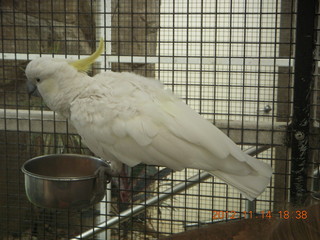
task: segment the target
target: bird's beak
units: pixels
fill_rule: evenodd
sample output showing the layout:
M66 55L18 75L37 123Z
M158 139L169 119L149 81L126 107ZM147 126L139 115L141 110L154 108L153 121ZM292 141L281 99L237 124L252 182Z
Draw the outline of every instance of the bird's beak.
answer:
M34 95L32 96L41 97L40 93L39 92L36 85L34 85L31 81L27 81L27 89L29 96Z

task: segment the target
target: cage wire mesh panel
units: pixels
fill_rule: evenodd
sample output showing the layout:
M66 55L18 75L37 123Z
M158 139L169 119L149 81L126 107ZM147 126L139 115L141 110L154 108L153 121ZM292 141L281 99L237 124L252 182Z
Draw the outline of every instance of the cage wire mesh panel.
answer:
M130 71L159 80L202 116L222 130L244 150L250 147L269 146L267 150L257 155L259 159L273 165L274 175L268 189L251 204L231 187L216 178L210 178L151 207L110 226L107 230L95 235L95 239L155 239L210 223L228 221L232 218L244 218L245 212L251 211L255 214L270 211L275 212L286 209L290 187L290 140L288 132L292 120L296 19L296 2L292 0L237 0L223 1L201 0L176 1L162 0L132 0L86 1L70 0L19 1L7 0L1 2L0 29L1 33L0 100L0 196L0 239L69 239L75 237L81 239L82 233L94 228L103 222L117 217L122 212L140 205L145 201L199 173L200 172L190 168L177 173L163 167L139 165L132 169L126 168L127 176L114 180L107 190L107 197L97 206L79 211L56 211L34 207L28 202L24 192L24 181L20 168L23 162L35 156L53 153L74 153L91 154L73 128L63 119L50 111L40 99L29 98L26 92L24 70L27 62L39 56L53 56L57 58L78 59L93 52L100 37L104 38L106 51L94 66L90 75L106 70L121 71ZM318 132L319 118L318 71L314 73L315 85L312 90L310 139L309 191L319 192ZM228 212L235 213L234 217L224 213Z
M280 136L275 137L274 127L284 132L286 124L275 122L277 111L278 66L277 59L279 55L280 9L280 3L276 1L238 1L222 2L204 1L200 3L196 1L163 1L161 7L162 18L160 23L158 55L171 57L171 63L159 63L158 78L171 88L193 108L225 131L238 143L242 143L244 148L248 145L265 144L281 145L282 140ZM167 224L160 224L168 230L176 229L181 232L187 227L213 221L213 211L221 210L243 212L246 208L246 201L240 198L234 190L215 178L187 191L173 201L168 201L167 205L172 206L170 210L164 208L161 213L166 216ZM256 206L257 212L272 208L272 189L268 189L258 200ZM174 173L172 179L185 179L189 175L194 174L195 170L187 170L181 173ZM275 150L273 148L259 155L268 162L274 158ZM290 59L286 59L282 64L287 65Z

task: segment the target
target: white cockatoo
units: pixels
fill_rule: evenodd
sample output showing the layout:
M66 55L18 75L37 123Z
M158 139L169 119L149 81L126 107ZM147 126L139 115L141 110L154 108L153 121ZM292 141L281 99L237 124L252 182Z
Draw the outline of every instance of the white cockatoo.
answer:
M89 149L98 156L111 162L111 168L118 173L122 162L132 167L140 163L163 166L176 170L187 168L202 169L221 179L238 190L251 200L260 195L269 183L273 171L269 165L250 156L241 151L237 145L216 127L193 110L170 91L165 89L159 81L134 74L126 72L121 73L109 71L97 74L93 77L88 76L86 72L103 51L103 41L100 41L98 49L89 57L71 62L47 57L41 57L30 62L26 68L27 82L29 93L40 94L49 108L67 118L75 128Z

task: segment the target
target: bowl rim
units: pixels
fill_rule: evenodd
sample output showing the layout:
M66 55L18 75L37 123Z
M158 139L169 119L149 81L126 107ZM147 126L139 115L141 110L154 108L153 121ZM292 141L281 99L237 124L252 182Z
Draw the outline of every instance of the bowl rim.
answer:
M59 157L60 156L77 157L86 158L90 158L96 160L100 162L107 167L109 167L107 163L101 159L93 156L88 155L76 154L72 154L66 153L68 154L48 154L37 156L26 161L25 161L21 167L21 171L26 175L30 177L37 178L42 180L59 181L74 181L87 180L96 178L96 174L87 175L78 177L56 177L43 175L34 173L27 170L26 170L25 166L29 163L40 158L48 157L53 156Z

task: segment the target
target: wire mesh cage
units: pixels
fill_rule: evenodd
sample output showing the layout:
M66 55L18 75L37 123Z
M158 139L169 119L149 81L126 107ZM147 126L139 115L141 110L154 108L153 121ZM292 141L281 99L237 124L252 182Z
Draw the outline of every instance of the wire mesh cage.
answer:
M307 2L288 0L235 0L223 1L201 0L108 0L85 1L73 0L16 1L5 0L0 2L0 50L0 196L0 239L157 239L209 224L259 218L263 217L272 220L279 217L279 212L287 210L290 203L301 206L319 200L319 143L318 48L317 22L318 8L317 1ZM249 201L234 189L217 178L206 176L204 171L189 169L176 172L161 166L148 166L140 164L132 168L125 167L125 175L113 179L106 189L106 197L98 204L87 209L63 211L38 208L28 202L24 188L24 179L20 167L27 160L36 156L48 154L73 153L92 155L70 123L49 109L40 98L29 98L25 86L25 68L28 62L40 56L49 56L59 59L76 60L94 52L100 38L104 39L105 51L88 74L93 75L103 71L132 72L159 80L192 108L224 132L243 149L272 166L274 173L268 188L255 201Z

